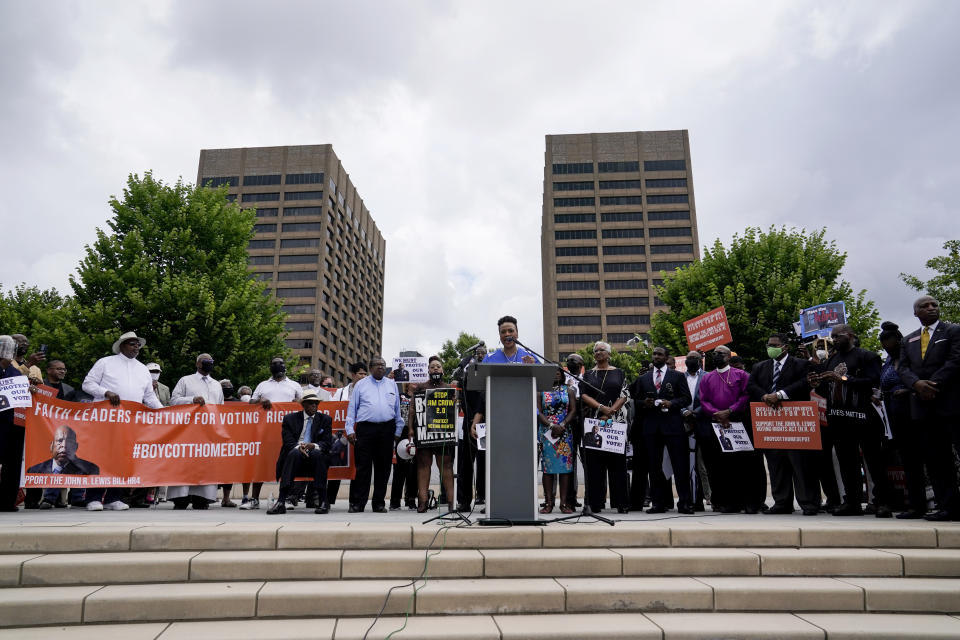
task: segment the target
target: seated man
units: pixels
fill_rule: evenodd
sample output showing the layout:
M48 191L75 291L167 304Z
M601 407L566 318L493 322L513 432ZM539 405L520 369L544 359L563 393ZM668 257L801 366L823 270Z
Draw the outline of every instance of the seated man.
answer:
M326 493L330 451L332 444L332 419L328 415L317 412L320 399L313 391L304 393L301 399L303 411L287 414L282 421L282 447L277 463L277 475L280 482L278 498L274 506L267 511L267 515L286 514L286 501L294 486L294 479L299 476L312 476L314 486L318 495L319 506L314 511L318 514L325 514L330 511Z

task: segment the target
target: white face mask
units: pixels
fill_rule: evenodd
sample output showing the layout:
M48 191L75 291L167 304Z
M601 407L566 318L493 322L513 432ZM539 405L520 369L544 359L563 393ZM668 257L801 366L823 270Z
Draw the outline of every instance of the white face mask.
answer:
M160 376L160 372L150 372L150 375L153 381L157 381L158 380Z
M817 350L817 355L818 359L822 360L826 360L828 356L828 352L825 350Z
M249 394L245 394L239 397L242 402L249 402L251 395Z

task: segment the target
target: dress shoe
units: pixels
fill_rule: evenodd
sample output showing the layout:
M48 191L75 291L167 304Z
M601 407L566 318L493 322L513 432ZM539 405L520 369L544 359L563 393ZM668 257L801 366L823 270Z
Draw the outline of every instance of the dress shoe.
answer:
M884 505L879 505L876 507L875 516L877 518L891 518L893 514L890 508Z
M908 510L903 512L896 515L896 519L924 519L925 513L920 511L914 510Z
M851 503L844 503L832 512L832 516L861 516L864 514L860 505L855 505Z
M659 514L666 513L666 509L660 506L653 505L644 512L650 514ZM595 513L600 510L594 510Z
M363 509L351 503L348 509L348 513L359 513L363 511Z
M795 510L791 507L774 505L774 506L769 508L765 513L769 515L781 515L792 514Z
M485 500L482 498L478 497L474 502L475 506L480 506L485 505Z
M947 511L943 510L940 510L935 512L924 515L924 520L938 522L949 521L955 518Z
M705 512L705 507L703 502L698 502L694 504L694 511L699 512Z
M54 508L54 503L44 499L40 502L36 508L43 510L48 510Z
M629 508L625 507L618 507L617 510L619 514L628 514L629 512Z
M802 515L807 516L815 516L819 513L818 509L809 508L811 509L803 509L802 511Z
M384 505L380 505L372 508L372 512L377 513L387 513L388 509Z
M319 503L314 499L309 499L305 501L305 508L310 509L315 509L319 507Z
M236 508L238 505L230 499L226 499L221 502L221 507L224 508Z
M753 515L758 513L759 512L759 508L752 506L748 506L743 509L743 513Z
M400 509L400 504L398 503L391 503L389 506L389 510L391 511Z
M328 514L330 509L330 505L326 502L322 502L314 511L315 514Z
M406 500L405 502L405 506L409 509L416 509L417 507L416 500Z
M457 507L456 511L463 513L470 513L472 510L469 505L460 503Z
M736 507L730 506L722 506L720 507L714 507L714 511L724 514L732 514L739 513L740 509Z
M560 512L564 514L572 514L574 511L573 507L569 505L565 504L561 504L560 507Z
M688 515L694 515L695 513L694 507L691 505L685 505L683 506L678 506L677 509L678 513Z
M417 506L417 513L426 513L428 507L426 503L422 504Z
M287 510L285 505L283 501L277 501L271 508L267 509L266 514L271 515L285 514Z

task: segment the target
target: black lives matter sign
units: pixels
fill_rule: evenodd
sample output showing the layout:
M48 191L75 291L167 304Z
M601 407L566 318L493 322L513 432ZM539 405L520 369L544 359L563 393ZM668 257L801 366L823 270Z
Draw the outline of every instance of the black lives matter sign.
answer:
M450 388L440 388L436 389L427 389L424 394L416 394L414 399L417 419L415 434L416 446L421 447L428 447L451 446L456 444L456 389Z

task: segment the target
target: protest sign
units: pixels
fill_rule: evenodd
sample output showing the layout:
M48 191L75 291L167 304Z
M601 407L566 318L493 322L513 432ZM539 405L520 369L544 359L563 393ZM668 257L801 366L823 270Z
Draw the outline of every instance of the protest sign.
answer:
M713 423L714 432L717 437L722 452L754 451L754 448L742 422L735 422L730 424L729 428L725 429L718 423Z
M699 350L708 351L718 346L732 342L733 338L728 323L725 308L722 306L683 323L689 350Z
M584 448L624 454L627 437L627 427L626 423L586 418L584 422L584 435L582 440Z
M776 409L762 403L751 403L754 437L754 446L759 449L808 449L817 450L821 449L820 421L817 403L813 401L789 401L781 403Z
M417 447L434 447L455 445L456 441L456 388L438 388L436 389L427 389L425 395L425 419L422 427L418 427L417 442Z
M30 385L29 380L23 375L0 379L0 411L10 410L16 408L26 408L32 406L32 397L29 389Z
M816 402L818 409L820 426L827 426L827 402L826 398L814 392L810 392L810 400Z
M829 337L833 327L846 323L845 302L830 302L803 309L800 314L801 337L805 338L813 336Z
M398 382L425 382L429 379L427 370L428 366L428 359L425 357L395 357L392 361L392 371L394 376L394 380ZM403 374L399 374L404 380L398 379L398 372L401 371L400 366L401 362L403 365Z
M486 423L482 422L476 424L478 450L482 451L486 451Z
M25 487L84 488L122 486L192 485L275 480L277 459L282 445L281 424L285 414L303 410L299 403L274 403L271 410L244 403L180 405L154 410L135 402L123 401L116 408L105 401L94 403L76 403L37 396L26 417ZM72 429L76 446L68 454L78 473L68 475L51 473L51 446L57 430ZM320 402L318 411L332 416L334 439L342 435L348 402ZM345 457L330 461L329 479L350 479L355 474L352 447L347 446Z

